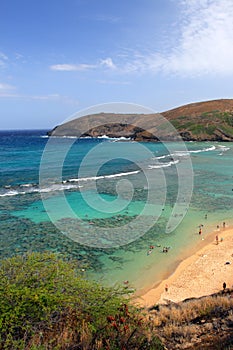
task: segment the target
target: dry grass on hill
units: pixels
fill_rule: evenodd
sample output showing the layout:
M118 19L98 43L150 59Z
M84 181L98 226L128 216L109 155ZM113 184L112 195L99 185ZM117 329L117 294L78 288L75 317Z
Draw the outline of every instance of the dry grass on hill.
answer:
M215 295L187 301L176 304L172 303L168 305L159 305L149 312L149 317L153 324L154 332L158 334L163 343L167 349L217 349L222 350L229 349L233 349L233 303L232 292L228 290L226 293L219 293Z

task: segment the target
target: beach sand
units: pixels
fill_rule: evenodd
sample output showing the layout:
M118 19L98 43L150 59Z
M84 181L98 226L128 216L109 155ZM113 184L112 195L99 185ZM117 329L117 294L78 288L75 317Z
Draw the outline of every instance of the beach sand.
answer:
M141 306L146 308L156 304L162 304L168 301L179 302L188 298L205 296L219 291L223 289L223 283L225 282L227 287L232 287L233 283L233 228L226 228L213 233L209 236L208 243L206 244L194 254L181 262L173 274L157 286L151 289L135 300ZM219 242L220 243L216 244L216 235L218 232Z

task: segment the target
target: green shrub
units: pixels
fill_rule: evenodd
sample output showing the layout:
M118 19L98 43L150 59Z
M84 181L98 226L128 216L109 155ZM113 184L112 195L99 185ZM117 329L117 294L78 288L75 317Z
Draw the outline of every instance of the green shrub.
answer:
M127 288L108 288L94 282L88 281L81 276L76 263L63 260L53 253L34 253L23 256L18 256L2 261L0 267L0 349L29 349L33 350L66 349L73 347L77 349L138 349L141 345L141 349L162 349L158 340L152 337L149 341L148 332L148 326L135 308L128 306Z
M205 127L206 132L208 135L212 135L216 130L216 126L214 125L210 125Z
M178 129L181 125L179 120L171 120L171 122L174 127L174 128Z
M201 124L194 124L194 125L190 127L190 131L191 130L193 134L197 135L200 134L205 133L206 129L205 131L205 126Z
M233 127L231 126L225 125L221 125L220 127L220 131L221 130L228 135L232 137L233 135Z
M231 127L233 127L233 115L229 113L224 113L224 121Z

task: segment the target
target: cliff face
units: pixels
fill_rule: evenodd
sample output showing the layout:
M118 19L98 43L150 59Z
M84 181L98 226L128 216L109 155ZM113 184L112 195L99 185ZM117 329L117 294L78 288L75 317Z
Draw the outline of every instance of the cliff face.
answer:
M125 114L103 113L84 116L58 126L47 134L54 136L84 136L96 137L105 135L109 137L123 137L130 138L136 141L146 141L171 140L177 140L177 133L182 137L184 141L207 141L233 141L233 99L224 99L194 103L183 106L158 114ZM165 119L169 121L174 126L174 130L165 123ZM161 114L165 118L161 118Z

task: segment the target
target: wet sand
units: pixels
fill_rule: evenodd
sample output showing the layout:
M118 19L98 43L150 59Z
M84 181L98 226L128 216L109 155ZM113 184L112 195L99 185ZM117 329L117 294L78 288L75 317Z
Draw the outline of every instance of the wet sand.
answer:
M217 292L223 289L223 283L225 282L227 287L232 287L233 283L233 228L222 228L222 229L209 235L207 242L203 242L204 246L191 256L181 262L173 274L163 281L157 286L152 288L136 300L138 304L146 308L159 303L160 304L165 303L168 301L178 302L188 298L199 297ZM216 242L216 234L218 234L218 239L219 243Z

